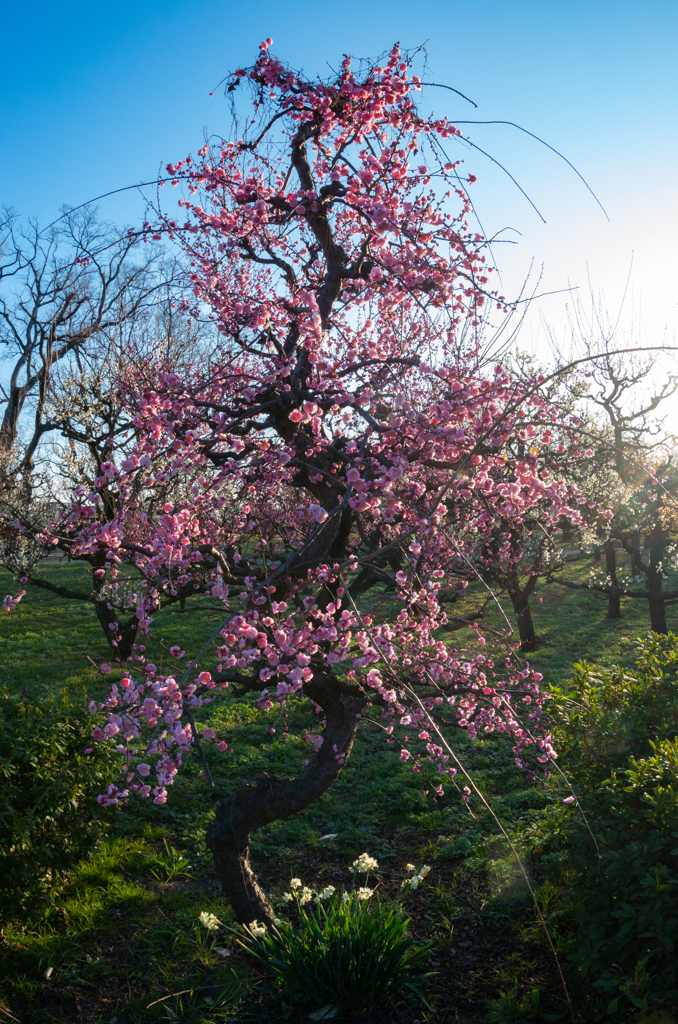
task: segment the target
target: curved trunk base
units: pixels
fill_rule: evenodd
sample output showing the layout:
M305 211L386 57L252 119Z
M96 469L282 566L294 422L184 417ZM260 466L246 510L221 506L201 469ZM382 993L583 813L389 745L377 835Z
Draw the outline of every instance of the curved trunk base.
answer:
M240 922L248 924L255 920L270 926L274 923L275 913L251 866L249 856L249 835L239 835L229 827L231 823L226 814L220 822L219 815L220 804L215 822L207 829L207 844L213 854L216 872L221 884L223 893L227 898L236 917Z
M263 774L239 787L233 795L220 801L216 809L215 819L208 828L206 841L214 857L216 872L237 919L246 924L256 920L268 924L273 924L275 914L251 867L249 856L250 837L252 832L274 821L284 819L302 811L322 795L335 781L349 756L354 742L360 715L368 700L356 686L325 676L304 685L304 693L324 709L326 717L323 744L301 775L293 779Z

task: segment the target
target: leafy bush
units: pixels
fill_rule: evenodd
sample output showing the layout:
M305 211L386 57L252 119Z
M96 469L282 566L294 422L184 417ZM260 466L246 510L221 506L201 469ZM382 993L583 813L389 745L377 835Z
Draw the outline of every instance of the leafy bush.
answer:
M32 914L58 882L59 878L93 847L103 832L106 814L96 802L96 797L111 779L111 755L102 744L89 751L92 728L84 706L66 695L39 702L12 696L4 689L0 694L0 907L4 916Z
M578 829L579 844L572 859L579 871L578 936L572 957L584 975L593 977L593 985L609 998L608 1013L616 1014L625 997L638 1009L678 1006L678 967L675 956L678 949L678 741L661 741L650 758L630 760L630 767L613 775L586 800L586 809L601 849L600 864L591 851L591 839Z
M372 1009L392 997L405 986L416 989L410 980L430 944L416 948L414 940L406 936L409 922L399 906L385 907L378 900L368 901L353 893L347 898L332 897L325 905L319 902L309 912L300 907L298 931L282 921L274 931L254 928L257 943L251 950L254 956L271 970L283 988L302 998L348 1010Z
M665 637L654 634L638 641L637 671L632 672L622 669L598 670L584 663L574 665L575 674L566 694L557 688L552 690L557 721L557 739L559 755L579 784L587 788L603 781L613 769L626 767L629 757L641 758L650 754L652 743L678 736L678 638L671 634Z
M654 636L640 642L636 672L614 670L597 673L587 666L577 666L574 695L555 694L559 731L557 742L563 763L599 848L575 807L562 811L559 827L551 840L551 855L544 859L550 874L558 871L568 886L577 927L570 957L599 995L600 1015L620 1020L639 1010L678 1006L678 776L678 637Z

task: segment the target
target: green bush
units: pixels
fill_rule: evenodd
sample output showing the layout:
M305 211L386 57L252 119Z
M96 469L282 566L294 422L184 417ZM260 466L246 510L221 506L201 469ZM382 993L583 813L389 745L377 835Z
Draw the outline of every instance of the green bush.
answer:
M558 875L567 886L576 929L569 956L598 997L599 1016L623 1020L640 1010L678 1007L678 719L678 638L654 636L640 642L636 672L613 671L596 672L587 666L577 666L573 694L555 693L556 740L563 772L569 777L598 846L598 851L585 822L574 807L563 810L543 862L551 876Z
M312 910L299 909L299 927L296 931L290 924L281 922L276 930L257 935L257 944L250 948L254 956L270 969L282 987L296 997L347 1010L372 1009L391 998L406 985L415 990L411 980L430 944L416 948L413 940L407 936L409 920L398 906L384 907L378 899L369 902L351 894L346 900L335 896L325 906L318 902Z
M638 1009L678 1006L678 756L678 741L664 740L657 745L651 757L638 760L631 758L628 769L615 773L584 802L589 821L600 846L600 863L593 853L591 839L578 827L573 862L579 873L577 884L580 897L577 908L578 932L572 959L609 1002L608 1014L622 1013L627 1000Z
M559 757L580 785L588 788L602 782L613 770L626 767L630 757L641 758L651 753L651 743L678 737L678 638L671 634L667 636L653 635L638 641L637 669L633 672L621 669L597 670L585 663L574 665L575 674L566 693L555 687L551 692L555 709L557 746Z
M63 875L91 850L102 835L107 814L95 801L111 780L114 770L112 757L105 745L92 744L92 725L87 714L84 699L79 703L65 695L36 703L26 698L14 697L4 690L0 694L0 910L3 917L28 916L39 910L49 892L54 891Z

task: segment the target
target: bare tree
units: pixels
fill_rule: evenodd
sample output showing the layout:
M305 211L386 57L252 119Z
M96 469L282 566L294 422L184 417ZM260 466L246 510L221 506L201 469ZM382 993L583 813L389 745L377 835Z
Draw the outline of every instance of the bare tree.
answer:
M7 379L0 387L0 452L6 476L9 468L30 489L34 455L43 435L60 424L45 416L51 377L57 365L74 358L93 340L114 335L152 309L157 302L159 290L175 277L175 265L154 245L145 245L137 232L119 230L100 221L91 209L66 214L57 225L42 233L34 222L22 229L13 215L7 213L0 227L3 259L0 269L0 343L10 367ZM22 431L21 422L30 409L30 421Z

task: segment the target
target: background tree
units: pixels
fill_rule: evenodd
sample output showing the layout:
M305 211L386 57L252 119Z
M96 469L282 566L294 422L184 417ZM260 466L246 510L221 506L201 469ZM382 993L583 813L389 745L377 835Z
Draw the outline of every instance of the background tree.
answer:
M586 465L593 452L587 448L585 459L572 459L572 453L581 454L581 418L576 414L578 400L583 392L580 371L566 366L557 367L556 372L549 372L531 357L520 351L505 357L505 363L515 377L529 393L537 384L542 405L534 419L529 401L519 409L519 421L510 443L506 445L507 471L515 489L529 488L535 471L544 480L551 478L561 479L573 473L586 474ZM494 530L483 535L475 554L474 567L480 579L491 587L496 599L507 594L517 624L521 650L525 653L535 649L537 640L529 602L539 580L549 578L558 563L565 564L556 535L565 518L570 525L581 522L581 508L585 499L579 496L579 510L574 521L568 519L550 497L536 503L530 515L520 519L512 515L498 522ZM550 418L544 426L542 408L548 406Z
M591 371L593 384L589 397L607 416L613 436L614 467L621 483L631 489L632 495L617 515L616 529L605 546L608 576L616 578L616 567L614 539L618 538L631 557L632 576L645 576L651 628L654 632L667 633L665 606L678 597L676 593L662 594L664 573L662 567L667 547L670 543L670 526L675 518L671 511L675 501L675 475L671 470L668 454L676 443L676 438L661 429L661 422L653 422L653 416L664 401L673 396L678 388L678 374L660 368L656 357L638 357L631 354L622 356L606 355L593 360ZM649 559L646 563L640 557L640 531L642 527L650 537ZM648 492L648 484L661 489L658 496ZM663 464L657 473L653 468L658 460ZM632 596L641 596L634 592L626 591Z
M44 232L34 223L23 229L12 214L5 215L3 243L6 261L0 271L0 344L11 367L1 389L0 454L6 478L9 472L22 481L27 493L32 489L33 457L43 435L59 425L45 416L54 368L65 361L77 363L83 350L94 341L121 333L157 303L158 291L176 274L172 259L164 259L157 245L142 245L139 232L122 231L100 221L90 208L67 214ZM30 409L31 420L20 430L22 415Z
M572 334L588 356L586 399L589 408L600 410L600 418L588 419L582 426L596 455L590 463L576 463L572 472L586 493L615 513L611 519L604 519L594 510L587 518L605 555L604 576L583 584L551 577L553 581L573 589L590 589L607 595L609 619L621 618L621 597L648 600L651 626L655 632L667 632L664 607L678 596L671 592L662 594L663 560L671 539L670 527L675 491L669 458L677 439L665 429L659 410L678 390L678 375L673 368L672 350L664 353L633 350L633 337L622 339L604 307L592 297L590 315L578 301L573 307ZM620 546L631 556L630 574L620 580L616 552ZM647 563L640 558L642 530L652 539L652 550ZM646 592L630 589L630 583L645 578Z
M3 504L4 541L0 547L0 563L26 586L45 589L64 599L90 603L118 660L130 657L139 626L134 595L141 582L132 552L123 552L114 565L109 564L105 548L75 556L91 567L91 586L56 581L41 569L43 558L55 552L72 559L76 538L66 524L73 502L77 503L86 495L97 495L99 522L113 524L120 510L120 495L116 484L118 468L130 455L139 437L131 416L120 398L120 385L140 367L156 366L158 372L183 369L188 372L194 361L210 360L213 340L207 323L195 323L176 311L170 283L156 293L156 306L92 336L75 354L75 358L52 367L41 414L46 427L41 448L37 448L40 492L33 490L29 503L20 489L13 502L6 488ZM152 515L154 501L179 500L193 481L181 478L168 482L160 495L149 491L149 505L139 502L139 511ZM205 588L194 580L189 591L180 586L164 596L157 607L180 602ZM142 581L152 592L153 574ZM114 573L106 577L106 567Z

